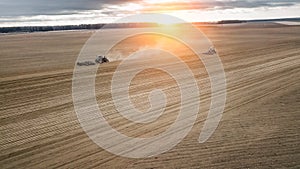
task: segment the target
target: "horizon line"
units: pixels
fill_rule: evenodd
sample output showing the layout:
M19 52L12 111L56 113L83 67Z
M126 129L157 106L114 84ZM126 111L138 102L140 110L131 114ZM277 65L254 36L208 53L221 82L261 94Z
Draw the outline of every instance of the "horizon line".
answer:
M187 23L198 24L196 23L209 24L230 24L230 22L263 22L274 21L291 20L300 22L300 17L285 17L281 18L279 17L275 17L277 18L267 19L262 19L264 18L258 19L229 19L214 21L205 21L187 22L182 22L170 24L167 25L174 25ZM73 24L68 24L50 25L36 25L32 26L28 25L20 26L1 26L0 24L0 28L17 28L36 27L56 27L71 26L75 26L102 25L107 25L112 24L110 25L133 24L149 24L164 25L164 24L153 22L126 22L122 23L112 22L111 23L107 22L102 22L104 23L91 23ZM229 23L224 23L227 22Z

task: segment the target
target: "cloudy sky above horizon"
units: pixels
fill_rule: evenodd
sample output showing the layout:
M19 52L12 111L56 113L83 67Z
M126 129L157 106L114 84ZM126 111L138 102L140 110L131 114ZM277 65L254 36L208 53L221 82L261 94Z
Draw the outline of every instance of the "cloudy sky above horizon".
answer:
M268 19L275 18L298 17L300 16L300 0L28 0L24 1L4 0L0 0L0 26L23 26L46 25L70 25L79 24L102 23L109 23L125 16L142 13L163 13L173 15L189 22L206 21L213 21L233 19Z

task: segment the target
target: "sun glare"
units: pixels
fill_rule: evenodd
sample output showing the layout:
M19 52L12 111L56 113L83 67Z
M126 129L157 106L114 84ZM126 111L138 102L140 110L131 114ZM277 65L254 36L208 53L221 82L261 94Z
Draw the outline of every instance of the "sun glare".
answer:
M156 23L161 25L162 26L168 26L181 23L183 22L176 20L168 20L163 18L161 19L159 18L155 20Z

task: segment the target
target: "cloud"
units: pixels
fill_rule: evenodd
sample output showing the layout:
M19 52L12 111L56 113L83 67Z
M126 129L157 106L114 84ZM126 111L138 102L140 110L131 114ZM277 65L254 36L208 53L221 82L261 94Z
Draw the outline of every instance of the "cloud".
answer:
M83 11L96 10L102 10L104 14L112 15L115 13L126 12L126 9L123 8L118 10L118 8L110 8L116 6L123 6L129 3L133 3L144 6L143 12L155 12L161 10L190 10L188 9L195 10L199 9L204 10L225 9L244 8L273 7L288 6L292 6L300 3L299 0L208 0L198 0L176 1L156 1L159 2L167 2L165 3L148 3L152 1L142 0L50 0L28 0L24 1L8 0L0 0L0 17L19 16L49 15L71 15L75 13L79 13ZM130 12L130 9L127 10Z
M45 15L53 15L70 14L77 13L82 11L95 10L99 10L103 9L103 6L108 4L113 5L125 3L130 2L134 2L134 0L50 0L28 0L24 1L8 0L1 0L0 3L0 16L4 17L7 16L22 16Z
M299 2L298 0L250 0L240 1L236 1L230 0L232 1L223 1L225 2L219 1L215 1L216 5L222 8L250 8L267 7L280 7L293 6L300 3Z
M275 7L282 7L293 6L299 4L300 4L299 0L222 0L224 1L218 0L203 1L195 0L192 0L188 1L182 1L173 3L171 2L161 3L146 5L145 7L145 11L148 12L162 10L162 9L167 10L176 10L180 9L185 10L219 10L225 9L246 8L255 8L264 7L268 8Z
M298 9L300 5L300 0L184 0L186 1L178 0L28 0L24 1L10 0L0 0L0 26L29 25L43 25L72 24L109 22L124 16L137 13L159 12L166 13L181 13L179 12L192 13L206 11L210 12L213 11L216 13L225 9L230 10L247 9L248 11L252 9L262 9L266 11L269 9L276 9L276 7L285 7L290 10L295 5ZM283 16L282 12L274 17L295 16L294 11L291 15L287 9ZM239 15L233 18L238 18L241 16ZM249 15L255 15L253 12ZM219 17L220 14L215 14Z

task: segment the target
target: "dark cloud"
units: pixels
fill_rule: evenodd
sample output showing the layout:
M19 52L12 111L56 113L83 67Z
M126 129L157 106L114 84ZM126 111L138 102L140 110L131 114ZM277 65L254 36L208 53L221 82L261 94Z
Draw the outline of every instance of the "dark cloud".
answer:
M24 1L4 0L0 0L0 17L30 16L39 15L70 15L72 14L90 10L103 10L103 14L112 15L115 13L125 12L123 11L117 11L117 9L113 9L109 10L109 5L121 5L130 2L137 3L141 4L145 6L144 12L152 12L158 9L173 10L181 9L190 10L195 10L200 9L204 10L219 9L249 8L266 7L271 7L292 6L300 3L299 0L229 0L225 1L213 0L202 0L189 2L185 1L178 3L154 4L147 4L140 0L28 0Z
M246 0L244 1L231 1L223 2L223 3L219 1L220 2L216 2L212 3L213 4L215 3L215 6L226 9L239 8L250 8L267 7L277 7L292 6L300 3L299 2L298 0Z
M98 10L102 9L104 5L111 4L119 4L129 2L134 2L134 0L29 0L23 1L5 0L1 0L0 3L0 16L4 17L7 16L25 16L42 15L71 14L82 11L93 10Z

